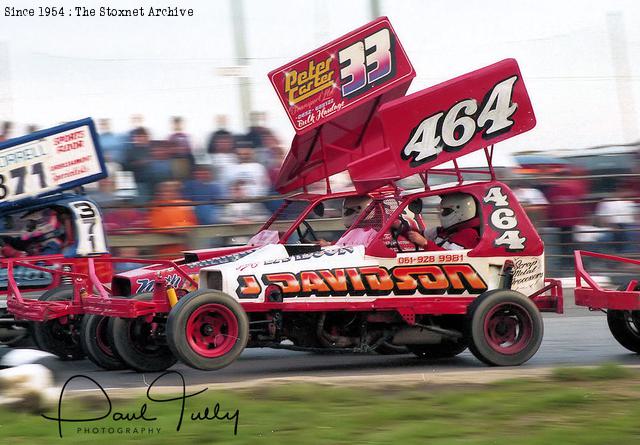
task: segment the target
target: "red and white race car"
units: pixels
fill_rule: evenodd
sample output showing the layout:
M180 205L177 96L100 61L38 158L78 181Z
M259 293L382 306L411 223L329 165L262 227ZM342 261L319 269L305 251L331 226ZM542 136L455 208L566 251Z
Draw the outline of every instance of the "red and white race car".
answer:
M544 278L544 244L510 189L495 178L491 163L493 144L531 129L536 122L519 68L512 58L404 97L414 72L387 18L381 18L269 74L298 134L283 165L277 190L285 193L312 180L322 180L347 163L347 169L359 194L384 186L397 188L374 199L356 222L333 247L309 246L307 251L293 256L284 245L271 245L233 263L202 268L198 290L182 297L168 314L165 333L170 351L186 364L211 371L233 363L245 347L272 347L296 349L330 348L355 351L372 351L384 342L405 346L422 358L452 357L468 347L478 359L492 365L518 365L530 359L540 347L544 330L540 311L563 312L560 282ZM460 169L457 158L484 148L488 165L486 169ZM401 191L395 182L415 173L423 179L424 189ZM445 174L454 177L454 182L431 188L429 177ZM135 322L130 319L117 322L121 328ZM477 176L473 182L464 179L469 173Z
M103 178L107 175L94 124L91 119L82 119L0 143L0 268L0 316L6 337L0 334L0 341L28 333L24 321L16 321L7 311L6 295L8 291L9 274L20 290L53 297L57 290L73 282L69 272L87 273L86 256L108 256L107 244L100 211L96 203L82 193L70 190ZM72 323L57 326L55 332L47 329L41 324L35 325L33 331L35 341L45 349L57 338L73 337ZM96 272L99 279L108 282L112 275L111 264L102 263ZM8 264L10 258L40 266L39 270L17 265L9 271Z

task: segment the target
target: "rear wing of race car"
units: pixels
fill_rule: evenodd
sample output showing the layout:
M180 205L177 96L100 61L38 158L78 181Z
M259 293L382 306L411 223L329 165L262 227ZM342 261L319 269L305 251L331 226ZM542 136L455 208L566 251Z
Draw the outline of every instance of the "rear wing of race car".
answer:
M107 172L93 120L88 118L64 124L0 143L0 212L12 208L28 205L41 197L54 194L105 178Z
M347 167L357 191L363 193L417 173L424 173L435 167L514 136L532 129L537 122L517 62L513 59L507 59L497 63L401 98L385 103L379 107L364 135L361 149L362 157L350 163ZM492 158L488 155L489 165Z
M287 193L346 170L348 164L361 156L360 147L364 133L379 106L394 99L404 96L415 74L414 70L388 19L382 17L269 73L269 77L296 132L288 155L283 163L276 186L279 192Z
M454 161L456 174L461 175L455 159L477 150L486 149L489 168L492 172L490 146L533 128L536 120L517 62L513 59L508 59L407 96L406 92L415 72L387 18L382 17L270 73L269 77L297 133L282 166L276 185L278 192L287 193L324 179L330 192L328 177L347 170L358 192L365 193L417 173L426 178L427 171L449 161Z

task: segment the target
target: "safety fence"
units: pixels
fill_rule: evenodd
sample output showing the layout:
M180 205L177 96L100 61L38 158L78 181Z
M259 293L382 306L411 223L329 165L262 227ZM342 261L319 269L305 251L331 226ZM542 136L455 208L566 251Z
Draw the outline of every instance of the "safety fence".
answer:
M557 276L573 276L573 250L588 250L605 253L617 254L631 258L640 258L640 223L627 228L609 227L600 227L593 225L576 225L569 230L551 226L559 221L542 217L533 221L545 245L545 255L548 275ZM175 253L183 249L195 249L227 245L243 244L262 227L263 223L257 223L205 225L163 229L133 228L114 230L109 233L109 245L116 249L132 247L138 249L141 257L168 256L166 251L162 254L157 253L158 248L165 246L178 246ZM626 277L636 272L623 265L594 261L589 270L595 274ZM345 230L340 218L318 218L313 220L314 230L320 234L338 234ZM436 215L431 215L431 223L437 223ZM588 203L589 199L579 202ZM624 234L624 240L618 240Z

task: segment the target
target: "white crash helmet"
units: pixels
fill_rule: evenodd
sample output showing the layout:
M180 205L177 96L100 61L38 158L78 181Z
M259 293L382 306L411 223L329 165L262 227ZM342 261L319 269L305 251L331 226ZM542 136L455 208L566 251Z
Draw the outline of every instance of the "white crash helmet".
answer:
M440 218L441 226L446 229L463 222L470 220L476 216L477 208L475 200L471 195L463 193L455 193L446 195L441 198L440 209Z
M369 204L372 200L367 196L351 196L353 197L348 197L343 200L342 209L342 219L343 223L346 228L350 228L364 210Z

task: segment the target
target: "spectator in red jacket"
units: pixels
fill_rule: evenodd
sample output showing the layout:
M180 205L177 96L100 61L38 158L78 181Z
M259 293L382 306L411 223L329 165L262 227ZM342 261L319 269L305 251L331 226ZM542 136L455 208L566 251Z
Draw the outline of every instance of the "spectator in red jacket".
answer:
M587 209L583 202L588 192L586 183L583 180L567 178L568 179L561 179L551 182L545 189L545 195L549 203L547 209L547 214L549 218L549 225L559 230L560 255L573 256L574 244L574 236L575 226L587 223Z

